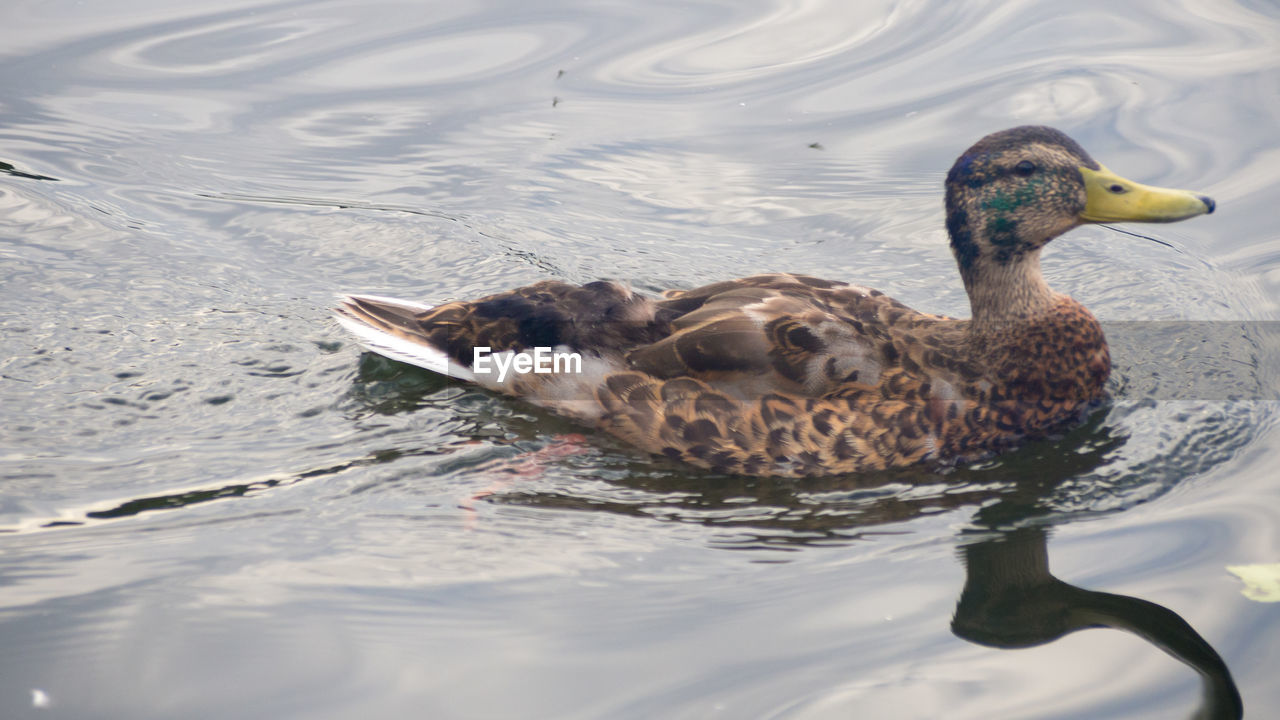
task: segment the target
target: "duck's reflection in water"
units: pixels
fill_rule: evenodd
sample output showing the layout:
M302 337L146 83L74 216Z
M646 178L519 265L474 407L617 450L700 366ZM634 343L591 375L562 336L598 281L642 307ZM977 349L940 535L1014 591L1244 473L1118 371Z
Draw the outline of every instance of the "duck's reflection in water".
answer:
M1025 648L1049 643L1073 632L1091 628L1113 628L1129 632L1145 639L1195 670L1202 678L1202 701L1192 718L1219 720L1242 718L1243 710L1241 698L1223 658L1184 620L1169 608L1139 598L1084 589L1061 581L1049 572L1046 530L1036 527L1028 527L990 536L961 546L967 577L950 627L956 636L981 645L1004 649Z
M1242 700L1224 660L1186 621L1169 608L1135 597L1083 589L1057 579L1049 571L1047 539L1052 527L1048 519L1051 493L1061 484L1037 472L1033 481L1019 469L1006 466L979 483L970 473L960 472L944 480L935 476L931 482L903 483L903 476L879 487L868 477L826 478L803 482L718 478L696 486L691 478L631 476L617 484L667 498L662 504L592 498L590 506L560 492L498 494L489 499L499 502L611 512L709 525L725 531L730 540L719 544L737 549L794 548L804 545L849 544L884 531L886 527L940 511L980 506L970 531L960 534L959 548L967 576L950 626L957 637L985 646L1004 649L1025 648L1050 643L1072 632L1092 628L1114 628L1136 634L1195 670L1202 677L1203 695L1193 718L1223 720L1242 718ZM1105 442L1095 446L1100 454L1114 444Z

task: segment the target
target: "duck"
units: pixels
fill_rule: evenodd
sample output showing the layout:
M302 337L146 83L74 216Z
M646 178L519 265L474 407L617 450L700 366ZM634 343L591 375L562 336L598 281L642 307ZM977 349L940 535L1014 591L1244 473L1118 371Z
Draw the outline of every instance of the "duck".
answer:
M790 477L833 475L974 462L1069 429L1105 400L1111 361L1103 329L1083 304L1050 288L1041 272L1040 253L1050 241L1083 224L1126 222L1169 223L1214 212L1215 200L1196 192L1148 186L1123 178L1099 163L1065 133L1046 126L1022 126L988 134L962 153L945 176L946 232L972 312L967 320L920 312L868 286L784 272L761 274L648 296L614 280L579 285L550 279L480 298L434 305L371 295L340 295L334 316L366 350L532 403L659 456L724 474Z

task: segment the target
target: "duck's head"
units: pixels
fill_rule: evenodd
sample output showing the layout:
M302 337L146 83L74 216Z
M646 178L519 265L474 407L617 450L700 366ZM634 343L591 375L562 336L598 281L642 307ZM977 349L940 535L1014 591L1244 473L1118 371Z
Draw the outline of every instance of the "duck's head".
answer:
M1186 191L1146 186L1120 177L1091 158L1076 142L1058 130L1041 126L1023 126L988 135L969 148L955 163L946 178L947 226L954 254L972 299L975 285L987 282L989 278L1025 275L1014 271L1023 264L1039 280L1038 251L1056 236L1084 223L1123 222L1173 222L1212 212L1216 206L1212 198Z

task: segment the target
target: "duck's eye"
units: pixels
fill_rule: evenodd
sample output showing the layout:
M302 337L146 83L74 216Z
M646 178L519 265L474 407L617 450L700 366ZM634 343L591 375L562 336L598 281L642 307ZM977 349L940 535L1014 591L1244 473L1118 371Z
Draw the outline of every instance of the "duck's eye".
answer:
M1127 192L1127 188L1120 184L1113 184L1108 187L1109 192L1116 194L1122 194Z
M1037 169L1034 163L1028 160L1022 160L1015 167L1015 171L1022 176L1029 176Z

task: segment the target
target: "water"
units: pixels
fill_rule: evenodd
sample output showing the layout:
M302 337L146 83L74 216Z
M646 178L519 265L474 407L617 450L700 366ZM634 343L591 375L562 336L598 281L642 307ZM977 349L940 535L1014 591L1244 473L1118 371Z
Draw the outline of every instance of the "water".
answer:
M1249 599L1228 566L1277 564L1280 245L1273 204L1280 185L1280 12L1267 2L1016 3L874 2L525 3L245 2L218 6L142 0L105 5L16 1L0 12L0 324L0 717L865 718L1169 718L1231 704L1220 666L1154 603L1180 616L1228 667L1251 718L1277 712L1280 605ZM988 131L1033 121L1062 127L1109 167L1137 180L1213 194L1220 211L1185 224L1129 228L1172 244L1172 249L1099 226L1075 231L1045 254L1049 282L1088 304L1106 325L1117 367L1111 406L1069 435L943 477L916 472L802 481L727 479L658 462L534 409L361 353L327 318L334 292L356 291L435 300L473 296L535 280L621 278L649 291L780 269L875 285L919 309L963 315L967 309L942 230L941 177L959 151ZM1102 602L1094 591L1128 597L1105 623L1132 630L1066 632L1036 619Z

